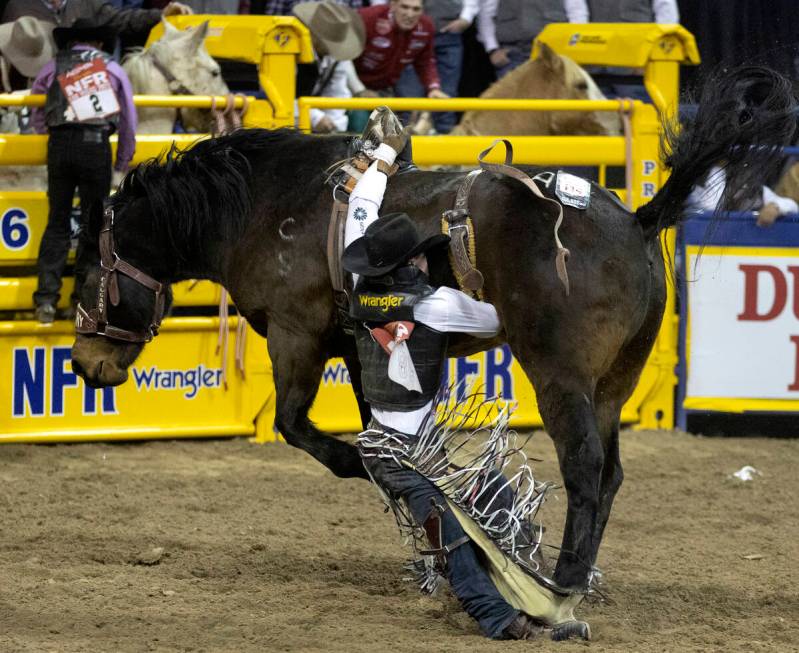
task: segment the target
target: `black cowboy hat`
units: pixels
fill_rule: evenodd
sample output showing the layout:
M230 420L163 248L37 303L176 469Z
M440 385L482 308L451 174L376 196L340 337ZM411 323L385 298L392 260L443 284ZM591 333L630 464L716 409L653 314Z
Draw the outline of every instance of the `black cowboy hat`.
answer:
M438 234L422 239L414 223L406 213L392 213L380 217L368 226L363 236L350 244L346 249L342 258L342 265L346 271L369 277L382 276L405 264L412 258L435 247L448 243L450 239L448 235Z
M103 44L103 49L107 51L113 49L118 34L117 30L107 23L99 23L94 20L79 18L70 27L56 27L52 33L54 41L59 49L64 49L74 42L84 43L89 42L99 42Z

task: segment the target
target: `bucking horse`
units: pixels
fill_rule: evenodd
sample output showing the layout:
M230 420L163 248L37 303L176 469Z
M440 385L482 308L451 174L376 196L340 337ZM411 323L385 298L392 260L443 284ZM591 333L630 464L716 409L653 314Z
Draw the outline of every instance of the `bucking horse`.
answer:
M620 411L635 386L655 340L664 312L667 282L660 233L681 221L683 204L695 183L720 161L727 168L726 206L768 172L777 147L789 141L795 126L790 82L766 68L746 67L720 74L704 85L695 119L678 129L665 125L664 160L672 174L654 198L631 214L612 193L592 183L587 207L559 206L547 182L558 170L523 167L521 177L487 171L474 178L467 204L475 227L477 268L484 274L484 297L496 306L504 330L491 342L465 338L451 340L451 355L464 355L507 342L533 385L545 426L555 445L568 501L566 522L553 580L561 587L581 591L587 587L614 498L624 478L619 456ZM367 477L355 447L320 431L307 419L328 357L344 356L366 425L368 410L361 398L360 371L354 343L342 330L327 262L326 245L333 195L326 182L330 166L349 157L353 137L304 135L291 130L248 129L198 143L189 149L143 164L129 174L106 208L94 208L88 233L96 259L82 290L77 336L72 351L73 369L92 387L120 385L171 304L170 284L185 279L209 279L227 288L242 316L267 340L277 394L276 425L288 443L306 451L340 477ZM459 172L410 171L390 178L382 211L409 213L425 236L439 232L443 212L451 208L466 176ZM431 284L458 287L445 253L430 256ZM553 226L562 210L561 241L568 251L568 290L555 265L562 252L553 238ZM525 181L534 178L542 193L536 195Z

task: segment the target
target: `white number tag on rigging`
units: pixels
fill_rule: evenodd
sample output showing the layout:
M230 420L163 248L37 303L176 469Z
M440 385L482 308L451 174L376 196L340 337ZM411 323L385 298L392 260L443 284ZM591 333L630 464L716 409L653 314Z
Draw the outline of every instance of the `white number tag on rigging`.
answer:
M571 174L562 171L558 171L557 176L555 193L562 204L571 206L580 209L586 209L590 202L591 184L586 180Z

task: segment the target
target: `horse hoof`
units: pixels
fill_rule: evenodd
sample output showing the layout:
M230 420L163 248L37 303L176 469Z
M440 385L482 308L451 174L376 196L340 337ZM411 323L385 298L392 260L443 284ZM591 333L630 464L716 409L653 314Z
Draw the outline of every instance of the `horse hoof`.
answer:
M589 624L583 621L571 621L553 626L551 633L551 639L555 641L563 641L577 638L589 641L591 640L591 633Z

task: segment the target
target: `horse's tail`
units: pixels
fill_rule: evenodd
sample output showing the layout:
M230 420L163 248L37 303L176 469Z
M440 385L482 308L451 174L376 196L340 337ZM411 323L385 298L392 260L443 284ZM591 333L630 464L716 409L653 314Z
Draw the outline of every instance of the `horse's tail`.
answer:
M665 164L672 171L669 179L651 201L638 209L636 213L648 237L653 238L662 230L678 223L683 213L683 206L695 184L701 183L714 165L722 166L726 173L726 185L718 210L731 210L745 198L752 197L754 192L781 163L781 158L776 149L789 143L796 129L795 100L790 81L770 69L754 66L745 66L718 73L706 82L702 90L695 117L680 128L676 123L666 125L661 147Z

